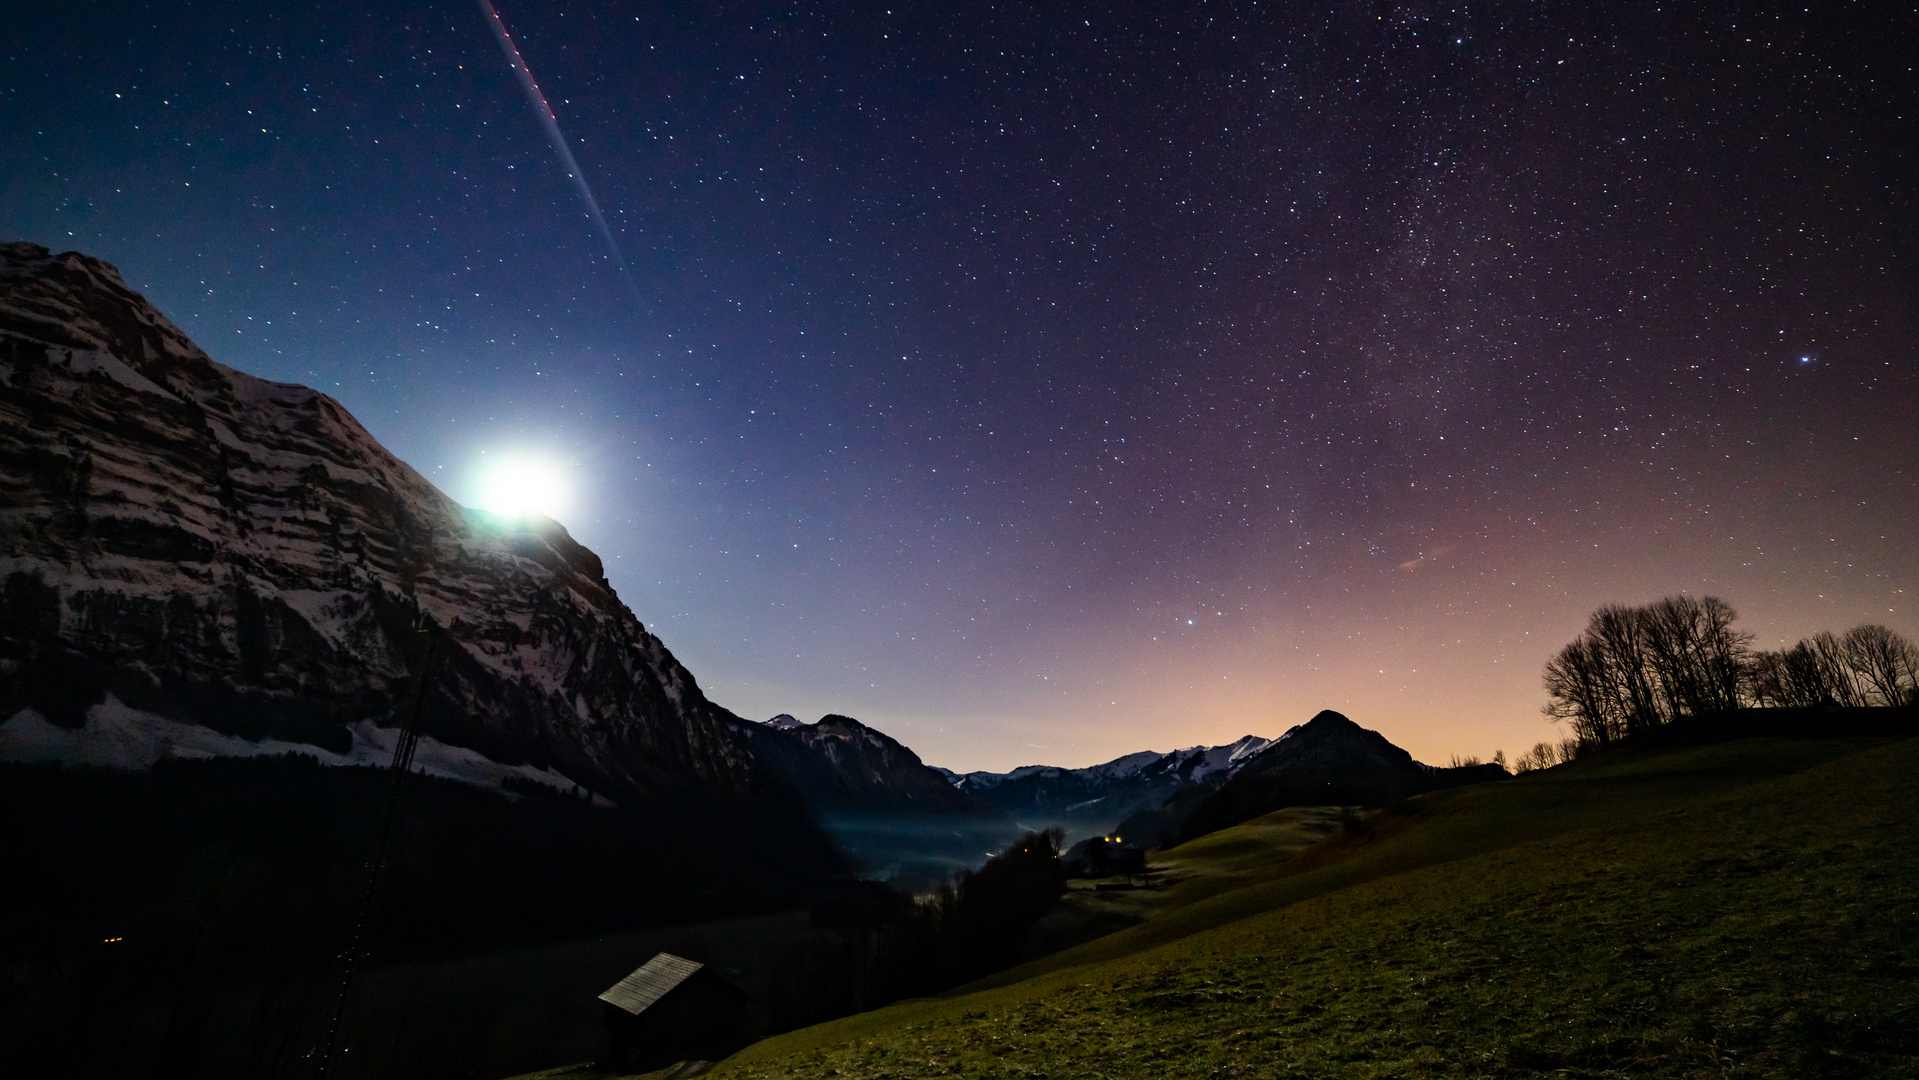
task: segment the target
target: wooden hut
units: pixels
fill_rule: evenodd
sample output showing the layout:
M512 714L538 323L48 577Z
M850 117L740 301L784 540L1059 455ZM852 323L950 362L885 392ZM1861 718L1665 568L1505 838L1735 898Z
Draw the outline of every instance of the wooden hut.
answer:
M662 951L599 996L609 1034L608 1068L616 1072L630 1068L651 1069L682 1060L718 1060L756 1039L758 1026L753 999L742 990L706 965Z

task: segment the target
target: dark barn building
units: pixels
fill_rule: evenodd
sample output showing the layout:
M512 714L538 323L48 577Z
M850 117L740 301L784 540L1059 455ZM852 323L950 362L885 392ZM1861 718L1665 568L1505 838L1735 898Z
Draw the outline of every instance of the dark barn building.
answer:
M1123 874L1130 875L1146 872L1145 852L1141 847L1124 843L1119 836L1089 838L1075 845L1062 857L1071 875L1081 877L1100 877Z
M706 965L662 951L601 995L610 1039L607 1066L614 1070L657 1068L681 1060L719 1060L758 1037L756 1007L749 995Z

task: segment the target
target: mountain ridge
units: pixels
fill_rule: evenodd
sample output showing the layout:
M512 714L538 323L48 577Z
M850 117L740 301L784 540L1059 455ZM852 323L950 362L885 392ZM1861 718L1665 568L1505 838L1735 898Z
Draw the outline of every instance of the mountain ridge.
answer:
M305 746L332 763L372 760L424 662L426 629L439 628L448 646L424 696L425 766L482 784L528 781L613 801L672 799L674 791L702 788L804 803L813 819L964 818L1097 835L1145 815L1181 826L1191 807L1253 801L1301 767L1279 750L1321 718L1272 740L1250 735L1223 746L1138 752L1080 769L1025 765L1003 774L933 770L901 743L847 716L751 724L707 699L693 676L617 597L597 556L546 517L510 518L461 507L379 444L337 401L309 387L269 382L216 363L101 260L20 243L0 245L0 680L0 757L70 757L140 767L170 755L229 754ZM1375 746L1336 769L1411 777L1420 767L1374 732Z
M1157 816L1139 818L1122 826L1133 833L1158 837L1162 843L1190 839L1284 807L1302 805L1381 805L1431 790L1508 778L1504 766L1493 764L1446 768L1423 765L1380 733L1362 726L1330 708L1291 729L1247 760L1215 789L1204 793L1188 791L1183 800L1171 800Z
M1077 768L1042 765L1021 766L1003 773L980 771L961 774L946 772L953 785L994 809L1034 828L1059 827L1069 841L1108 833L1128 819L1158 808L1187 788L1212 789L1273 741L1249 734L1227 745L1185 747L1168 752L1138 751L1099 764Z
M1188 747L1164 753L1143 750L1088 767L1021 766L1003 773L943 771L954 785L1029 826L1062 828L1072 840L1118 834L1149 846L1164 846L1314 796L1323 804L1378 803L1419 791L1506 776L1498 765L1454 770L1424 765L1376 731L1364 728L1334 710L1323 710L1272 739L1249 735L1226 745Z
M425 653L419 625L452 629L425 700L421 728L430 737L512 766L551 770L614 800L662 798L689 784L758 797L778 795L727 711L707 700L694 677L616 596L597 557L549 518L509 518L461 507L381 446L337 401L311 388L259 379L215 362L99 259L17 242L0 247L0 721L29 710L54 726L80 729L109 696L131 709L255 741L270 738L346 753L353 723L393 724Z
M980 817L993 814L990 808L947 781L942 772L924 764L915 752L893 738L849 716L829 713L811 725L783 713L762 724L742 722L756 749L775 774L795 789L815 815L854 813L894 813Z
M798 796L814 823L828 834L863 877L889 881L894 887L913 892L945 883L953 873L971 869L1019 838L1020 827L1007 816L950 783L948 772L925 765L915 752L884 733L851 717L830 713L811 725L783 713L764 723L739 722L768 771Z

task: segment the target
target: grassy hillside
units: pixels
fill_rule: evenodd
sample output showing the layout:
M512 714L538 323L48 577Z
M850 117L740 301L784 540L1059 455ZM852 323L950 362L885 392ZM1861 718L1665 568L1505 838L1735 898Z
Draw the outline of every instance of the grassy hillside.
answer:
M1512 1075L1913 1076L1919 1063L1919 743L1759 739L1718 746L1619 753L1494 785L1439 793L1387 811L1217 893L1165 908L1140 924L933 1000L912 1002L767 1039L724 1062L714 1075L728 1077L1346 1077ZM1215 848L1236 843L1226 832L1204 840Z
M1146 874L1072 880L1055 910L1040 920L1028 935L1028 955L1048 955L1136 925L1148 919L1247 884L1296 853L1322 840L1349 811L1338 807L1294 807L1273 812L1231 828L1204 836L1168 851L1150 853Z

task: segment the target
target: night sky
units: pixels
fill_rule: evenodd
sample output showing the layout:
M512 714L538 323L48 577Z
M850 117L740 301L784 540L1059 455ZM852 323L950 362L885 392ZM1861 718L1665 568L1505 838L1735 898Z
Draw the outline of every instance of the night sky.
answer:
M486 463L515 456L562 471L568 489L554 516L606 559L610 581L719 702L745 715L851 713L954 769L1091 763L1127 752L1277 733L1331 706L1433 762L1562 736L1539 716L1541 666L1599 604L1694 590L1729 599L1764 646L1872 620L1919 637L1919 87L1919 22L1901 9L1483 3L839 5L496 2L619 246L611 250L478 5L34 4L9 19L0 76L0 234L104 257L213 355L247 372L322 388L455 499L476 503Z

